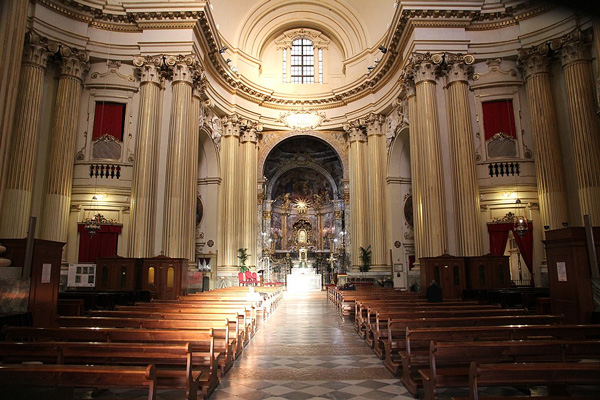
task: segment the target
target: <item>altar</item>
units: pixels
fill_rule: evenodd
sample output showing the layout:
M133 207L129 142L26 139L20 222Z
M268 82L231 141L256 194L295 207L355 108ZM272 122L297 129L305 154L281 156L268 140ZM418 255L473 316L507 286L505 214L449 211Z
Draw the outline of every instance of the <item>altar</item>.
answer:
M287 290L291 292L297 292L318 291L322 290L322 274L317 274L315 268L300 267L296 268L292 268L291 273L287 275Z

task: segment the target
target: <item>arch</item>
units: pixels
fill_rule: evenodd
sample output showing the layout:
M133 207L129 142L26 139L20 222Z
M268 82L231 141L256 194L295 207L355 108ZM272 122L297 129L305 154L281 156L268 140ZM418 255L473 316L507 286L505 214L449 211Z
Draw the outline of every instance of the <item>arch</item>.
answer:
M199 141L198 173L198 178L212 178L220 176L220 165L217 148L209 132L204 128L200 128Z
M411 177L411 168L410 164L411 160L410 147L410 132L409 127L404 127L402 128L398 127L396 135L392 142L388 160L388 177L409 178Z
M339 137L338 140L334 140L333 134L331 137L326 136L315 131L305 131L301 132L297 131L289 131L280 135L279 132L274 139L266 142L260 143L266 147L261 149L261 153L258 162L258 170L261 174L264 171L265 163L272 150L282 142L289 138L296 136L309 136L320 140L329 145L336 154L342 164L343 175L343 179L348 179L348 161L346 149L346 142Z
M330 184L332 188L333 194L333 199L339 199L339 194L338 187L334 179L329 172L322 167L316 163L309 163L301 167L306 168L312 169L320 173L327 179ZM272 191L275 184L282 175L290 170L299 167L295 165L287 165L278 169L275 175L270 179L267 187L266 196L267 199L272 199Z
M238 37L239 48L251 56L260 59L261 49L276 36L290 29L302 27L311 28L321 31L341 47L345 58L354 56L369 47L370 39L359 18L350 8L340 3L326 3L316 0L275 0L258 5L247 17ZM294 20L290 20L289 15L293 12L295 16Z

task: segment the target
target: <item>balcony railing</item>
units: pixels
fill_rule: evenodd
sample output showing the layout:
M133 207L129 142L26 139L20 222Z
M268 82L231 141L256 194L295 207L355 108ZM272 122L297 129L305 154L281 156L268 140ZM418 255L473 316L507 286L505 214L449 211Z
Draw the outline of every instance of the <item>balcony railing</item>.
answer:
M121 166L112 164L92 164L88 167L90 168L89 173L90 178L96 177L98 178L102 178L119 179L121 175Z
M490 177L519 176L520 174L520 166L518 162L501 162L499 163L492 163L488 164L489 174Z

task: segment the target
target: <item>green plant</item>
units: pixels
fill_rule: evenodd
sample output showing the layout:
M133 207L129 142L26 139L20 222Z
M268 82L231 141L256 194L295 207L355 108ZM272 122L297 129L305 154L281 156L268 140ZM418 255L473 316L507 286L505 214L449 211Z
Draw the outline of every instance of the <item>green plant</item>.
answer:
M368 272L370 268L371 260L371 246L369 245L366 249L362 247L360 247L360 253L359 258L361 262L361 266L359 268L360 272Z
M250 255L247 252L247 248L239 248L238 251L238 256L237 256L240 261L240 272L245 272L249 270L249 269L246 265L246 261Z

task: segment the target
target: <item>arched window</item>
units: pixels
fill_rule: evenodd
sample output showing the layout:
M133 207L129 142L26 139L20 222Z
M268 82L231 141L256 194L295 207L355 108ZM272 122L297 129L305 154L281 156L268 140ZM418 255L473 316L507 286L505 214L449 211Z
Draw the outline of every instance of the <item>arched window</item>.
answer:
M297 39L293 41L291 51L291 83L314 83L315 81L314 49L312 40L307 39Z
M324 54L323 50L326 50L330 40L320 32L309 29L299 29L286 32L274 42L282 52L282 82L296 84L324 83Z

